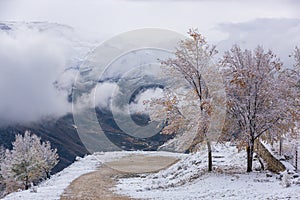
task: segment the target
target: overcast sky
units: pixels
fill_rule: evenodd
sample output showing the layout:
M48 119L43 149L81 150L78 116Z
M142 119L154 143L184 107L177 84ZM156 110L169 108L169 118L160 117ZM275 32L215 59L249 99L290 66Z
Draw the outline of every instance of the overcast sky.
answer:
M165 28L184 33L191 27L197 27L207 36L209 40L218 40L226 36L216 29L218 24L227 23L238 23L250 21L259 18L299 18L300 3L296 0L221 0L62 0L0 0L0 20L31 21L42 21L55 22L70 25L82 31L86 34L92 34L97 36L100 40L106 38L110 37L110 35L134 29L148 27L154 27Z
M82 35L96 40L100 42L120 33L139 28L152 27L170 29L185 34L189 28L198 28L203 35L210 41L216 44L225 40L231 39L229 43L240 43L251 37L251 44L262 42L269 48L273 48L269 43L270 38L265 38L264 32L259 39L256 35L267 30L274 35L278 35L279 30L282 38L285 38L285 31L292 29L299 28L300 11L300 1L294 0L185 0L78 0L0 0L0 21L42 21L58 23L69 25L73 27ZM263 24L256 19L271 19ZM299 43L298 39L288 37L290 41ZM245 29L247 32L251 31L253 35L245 34ZM284 26L284 29L277 30L280 26ZM293 24L288 20L294 20Z
M56 23L68 25L85 38L94 41L102 42L117 34L134 29L150 27L169 29L184 34L191 28L198 28L200 32L222 52L229 49L233 43L237 43L244 47L253 48L259 44L271 49L280 56L286 65L293 65L293 60L289 57L296 45L300 46L300 1L294 0L188 0L0 0L0 21L10 21L27 22L38 21ZM2 96L0 100L0 120L6 117L10 120L36 120L46 114L61 115L69 111L65 93L61 94L53 89L53 84L59 77L66 67L71 67L67 64L73 54L72 41L63 41L59 35L51 33L41 33L35 30L22 30L17 30L14 34L0 33L0 92ZM72 83L73 79L70 74L62 76L63 81Z

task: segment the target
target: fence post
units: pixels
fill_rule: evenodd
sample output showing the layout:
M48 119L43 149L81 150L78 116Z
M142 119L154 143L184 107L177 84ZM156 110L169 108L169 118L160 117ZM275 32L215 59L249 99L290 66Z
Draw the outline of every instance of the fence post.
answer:
M295 170L298 171L298 145L296 145L296 146L295 150L296 148L295 153Z
M282 137L280 137L279 144L279 155L282 156L282 145L283 141Z

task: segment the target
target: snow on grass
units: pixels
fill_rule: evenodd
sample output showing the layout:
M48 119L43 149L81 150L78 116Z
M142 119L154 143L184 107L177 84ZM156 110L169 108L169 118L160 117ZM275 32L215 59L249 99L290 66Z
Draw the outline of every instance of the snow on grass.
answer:
M168 156L177 158L181 158L187 155L183 154L179 154L166 152L152 152L134 151L130 152L124 151L117 151L115 152L98 152L91 155L86 156L83 158L77 157L77 161L62 171L54 175L50 179L43 182L36 187L37 191L36 193L29 190L18 192L12 193L3 198L6 200L58 200L63 192L65 188L67 188L71 182L80 176L87 173L95 171L104 163L118 160L123 157L133 155L158 156Z
M213 157L214 172L210 173L207 172L207 153L204 148L199 152L191 155L183 159L169 168L161 171L157 173L148 175L144 174L137 177L120 179L114 191L117 193L140 199L229 199L280 199L284 198L293 199L300 199L300 187L294 184L287 188L282 185L282 181L277 179L275 174L267 173L273 177L267 177L265 172L259 172L245 173L246 169L246 151L238 152L235 146L218 144L214 146ZM254 161L254 168L259 168L259 161Z
M60 199L60 195L62 194L64 190L73 180L82 175L96 170L102 163L116 160L127 155L123 152L108 152L106 153L94 153L93 155L89 155L82 158L77 157L77 161L62 171L54 175L50 179L43 182L36 188L37 192L35 193L28 190L12 193L3 198L5 200L25 200L29 199L36 200L56 200Z
M122 193L138 199L170 199L174 200L191 199L238 199L236 200L245 199L300 199L300 187L295 185L288 188L282 187L274 177L266 178L265 173L258 173L242 174L234 176L225 174L211 173L206 173L194 182L185 184L185 185L177 187L165 189L156 189L140 191L136 191L130 188L125 192ZM130 187L127 183L125 187Z
M97 170L103 163L119 160L120 158L133 155L156 156L168 156L181 159L180 161L168 168L157 173L151 174L142 174L137 177L120 179L114 191L121 194L140 199L170 199L174 200L191 199L300 199L300 178L292 178L293 174L284 173L281 181L277 179L277 175L264 172L259 172L245 173L246 169L246 151L238 152L235 146L217 144L214 146L213 157L214 172L207 173L207 153L205 148L198 153L188 155L184 154L163 152L144 152L140 151L126 152L127 151L115 152L97 153L82 158L78 158L77 161L62 171L52 176L51 179L45 181L38 186L36 194L30 190L13 193L3 198L6 200L23 200L27 199L38 200L58 200L66 187L75 179L81 175ZM254 161L254 169L259 167L258 161ZM286 182L291 183L290 187L285 187Z
M169 168L161 171L155 174L151 174L147 176L143 175L144 178L136 177L138 178L125 179L121 179L120 183L129 184L141 191L145 190L161 188L166 188L183 185L184 184L190 182L195 179L207 172L207 154L204 149L199 152L188 156L184 158L180 161ZM246 168L241 167L241 162L245 162L247 156L242 153L237 153L237 149L234 147L229 148L229 145L226 146L222 145L216 145L214 149L213 158L214 171L227 170L234 170L245 171ZM145 184L138 184L142 182ZM226 151L223 150L226 149Z

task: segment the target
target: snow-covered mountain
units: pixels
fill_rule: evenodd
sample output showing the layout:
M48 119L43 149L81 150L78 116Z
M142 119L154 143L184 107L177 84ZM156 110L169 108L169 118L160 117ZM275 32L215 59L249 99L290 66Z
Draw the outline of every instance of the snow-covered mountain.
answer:
M54 170L54 172L62 169L73 162L76 155L82 156L87 153L78 136L76 130L72 126L74 123L70 114L71 110L71 105L70 98L73 84L78 70L86 55L95 44L94 42L86 41L71 27L55 23L41 22L0 22L0 86L1 99L0 102L0 145L10 148L11 143L14 139L15 134L23 134L27 129L47 140L51 142L53 147L58 149L60 157L60 162Z
M53 172L59 171L73 162L76 156L81 156L88 153L77 132L77 127L74 122L71 112L73 84L80 68L87 56L99 42L93 41L88 41L79 34L72 27L54 23L42 22L0 22L0 86L0 93L3 94L0 99L0 144L10 149L15 134L21 134L28 130L46 140L50 141L53 147L58 149L60 161ZM157 135L147 139L133 137L124 133L117 125L111 112L106 106L101 109L97 109L97 117L106 137L121 149L132 150L141 149L154 150L171 136ZM155 60L155 56L151 51L131 52L127 57L119 59L114 65L105 72L103 77L99 80L99 84L115 84L120 78L120 73L126 72L128 66L148 61ZM140 69L122 82L130 81L135 86L141 83L151 82L151 78ZM104 89L99 92L99 104L106 105L108 99L102 98L111 94L111 90ZM132 118L137 122L145 124L149 121L147 116L133 113ZM94 73L93 67L87 64L80 70L80 74ZM84 88L92 80L93 87L97 86L99 76L94 74L93 79L89 80L84 79ZM89 88L88 98L93 99L90 93L93 88ZM103 151L108 150L101 146ZM138 90L134 94L140 94ZM84 100L79 102L84 104ZM135 57L139 60L134 61Z

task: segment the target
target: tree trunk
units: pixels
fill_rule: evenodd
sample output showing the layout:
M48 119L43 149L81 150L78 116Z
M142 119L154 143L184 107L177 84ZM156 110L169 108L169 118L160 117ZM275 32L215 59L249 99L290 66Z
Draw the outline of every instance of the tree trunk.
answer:
M251 141L250 144L247 145L247 172L252 172L253 155L254 145L254 141Z
M50 179L50 172L48 171L46 171L46 178L49 179Z
M282 156L282 146L283 140L284 139L280 138L279 143L279 155Z
M208 153L208 171L211 172L212 170L212 150L210 141L207 139L207 143Z
M29 189L28 176L26 176L25 179L25 190L28 190Z

